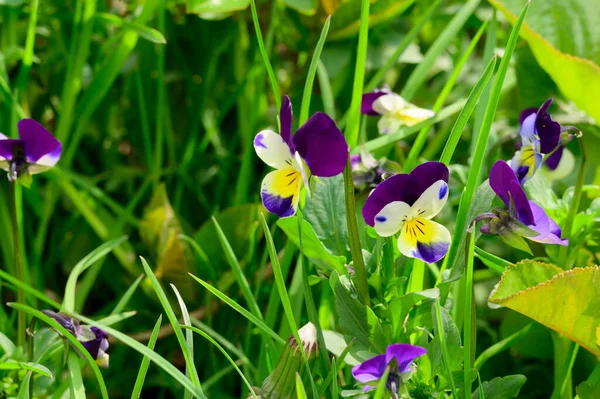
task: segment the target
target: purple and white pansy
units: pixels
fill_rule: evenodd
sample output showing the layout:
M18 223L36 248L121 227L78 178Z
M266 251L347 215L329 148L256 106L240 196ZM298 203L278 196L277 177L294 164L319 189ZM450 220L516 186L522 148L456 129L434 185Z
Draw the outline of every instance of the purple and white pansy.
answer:
M12 182L23 176L27 176L43 172L53 167L57 163L60 158L62 150L62 144L55 138L39 123L31 119L23 119L18 124L19 139L10 139L0 133L0 168L8 172L8 179Z
M386 88L363 94L361 108L361 113L368 115L380 115L381 117L378 122L378 129L381 134L387 134L396 132L403 125L411 126L434 116L434 112L432 110L420 108L410 103L397 94L392 92L386 86Z
M443 163L435 162L427 162L418 166L409 174L396 174L385 180L375 188L366 201L362 211L365 222L370 226L374 227L377 233L383 237L392 236L400 232L397 242L399 251L405 256L420 259L428 263L436 262L446 255L451 241L451 236L448 230L442 225L431 220L441 211L448 198L448 181L449 173L448 169Z
M360 382L366 384L362 391L366 392L375 388L378 382L383 376L387 367L390 367L386 384L386 388L394 395L398 394L401 384L405 382L416 372L415 359L428 353L424 348L407 344L392 344L387 347L385 354L378 355L368 360L353 367L352 370L353 377Z
M254 147L257 154L265 163L277 170L267 174L262 183L261 196L263 204L268 211L281 217L293 216L296 212L302 186L308 184L309 176L330 177L340 174L344 169L348 161L349 148L342 133L331 118L326 114L319 112L310 117L292 136L292 106L289 97L285 96L280 109L280 124L281 134L268 130L264 130L258 133L254 140Z
M517 220L525 226L538 234L523 236L532 241L549 244L568 245L568 239L561 239L561 230L557 223L547 215L543 208L534 202L529 200L520 183L513 169L504 161L498 161L491 167L489 182L491 187L498 197L500 197L508 209L511 210ZM483 226L481 230L485 233L500 235L512 233L512 231L503 231L503 229L510 228L511 224L504 221L500 224L492 219L490 224Z

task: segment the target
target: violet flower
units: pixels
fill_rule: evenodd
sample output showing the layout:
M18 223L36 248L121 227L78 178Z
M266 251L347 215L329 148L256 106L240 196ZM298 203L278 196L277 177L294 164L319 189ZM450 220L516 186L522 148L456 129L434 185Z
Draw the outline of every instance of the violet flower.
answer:
M355 379L362 383L369 384L364 387L364 392L374 389L377 383L383 376L388 365L390 369L387 379L386 387L396 398L402 384L410 378L416 371L414 360L418 357L425 355L428 352L424 348L407 344L391 344L386 349L386 353L374 357L352 368L352 373Z
M13 182L20 178L24 185L28 186L30 182L30 175L41 173L51 168L57 163L60 158L62 150L62 144L55 138L39 123L31 119L23 119L18 124L19 139L10 139L0 133L0 168L7 171L9 181Z
M547 111L552 103L552 99L548 99L539 109L533 108L524 109L520 116L521 127L520 131L521 141L521 149L516 152L511 162L511 166L518 178L520 183L522 184L533 176L536 171L541 167L544 155L551 154L546 160L546 164L550 170L556 169L563 153L563 146L574 137L564 130L574 129L570 127L563 128L558 122L553 121Z
M410 103L397 94L392 92L386 86L382 89L373 91L373 92L363 94L361 106L361 113L368 115L380 115L381 117L378 122L378 129L381 134L387 134L396 132L403 125L411 126L434 116L434 112L432 110L420 108Z
M440 212L448 199L448 181L449 173L448 169L443 163L435 162L427 162L418 166L409 174L396 174L380 183L367 199L362 210L364 220L370 226L374 227L377 233L384 238L400 232L397 243L399 251L405 256L420 259L428 263L436 262L446 255L451 241L451 236L448 230L442 225L430 220Z
M58 313L47 310L42 310L43 313L52 318L67 330L71 332L86 349L99 366L106 368L109 368L109 355L105 352L109 349L108 334L104 331L96 327L81 326L79 320L60 312Z
M282 217L294 216L298 205L301 189L304 185L308 186L308 181L311 175L322 177L330 177L340 174L346 166L349 152L348 146L343 135L334 122L328 115L320 112L316 113L303 125L297 131L292 138L292 107L289 97L285 96L282 102L280 113L281 135L269 130L264 130L258 133L254 140L254 147L257 154L265 163L277 170L267 174L262 183L261 194L263 204L268 211Z
M510 244L512 239L518 236L527 238L532 241L549 244L568 245L568 239L561 239L561 229L553 219L549 217L541 207L528 199L513 169L504 161L498 161L491 167L489 182L491 187L497 196L501 198L509 211L498 211L488 224L484 225L481 230L484 233L498 235Z
M360 192L367 189L376 187L381 182L386 171L380 162L365 150L358 154L352 155L350 156L352 175L355 188L357 192Z

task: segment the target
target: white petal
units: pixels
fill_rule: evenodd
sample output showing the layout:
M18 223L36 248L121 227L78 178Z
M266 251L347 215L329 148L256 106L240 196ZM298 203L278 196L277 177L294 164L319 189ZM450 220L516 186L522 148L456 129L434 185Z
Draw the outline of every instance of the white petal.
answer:
M390 93L380 97L374 101L372 107L374 111L382 115L396 112L406 107L408 103L400 96L395 93Z
M263 130L257 134L254 140L254 147L257 154L267 165L277 169L283 169L291 167L293 162L293 156L287 143L283 140L279 134L269 130Z
M405 123L394 114L387 114L382 116L381 116L378 122L378 129L381 134L387 134L394 133L399 130L399 128Z
M431 218L438 214L445 204L448 197L448 184L443 180L438 180L427 189L426 189L412 206L413 215L416 217L421 217L427 219Z
M391 236L398 232L402 227L412 208L407 203L400 201L395 201L386 205L375 217L375 222L374 227L376 231L380 236L385 237Z
M415 106L411 106L402 111L399 117L407 126L411 126L421 122L434 116L436 114L432 110L421 108Z

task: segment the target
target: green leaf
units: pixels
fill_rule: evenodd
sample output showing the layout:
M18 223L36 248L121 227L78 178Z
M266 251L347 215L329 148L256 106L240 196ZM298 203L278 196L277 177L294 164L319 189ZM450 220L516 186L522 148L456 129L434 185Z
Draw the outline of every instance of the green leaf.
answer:
M131 399L139 399L141 394L147 372L149 367L150 359L146 356L144 356L138 372L132 393ZM148 344L148 349L153 350L158 339L158 335L162 321L162 315L160 315L152 331Z
M187 0L187 12L190 13L215 15L214 17L206 19L217 19L218 14L225 14L224 17L233 12L246 9L250 3L250 0L229 0L225 1L215 0Z
M597 329L600 325L600 267L577 268L565 271L556 266L529 260L525 260L507 268L495 290L490 295L489 302L507 307L525 315L568 338L585 348L597 356L600 356L600 348L598 344Z
M600 112L595 94L600 91L600 53L598 49L600 45L600 15L597 11L597 3L586 0L573 0L566 2L559 0L548 0L531 2L531 12L520 34L528 42L535 57L540 65L553 79L563 94L596 120L600 120ZM511 23L515 21L517 13L525 4L526 0L490 0L490 2L504 14Z
M315 233L324 246L333 254L339 256L350 257L349 238L345 210L344 185L342 174L331 178L319 178L312 193L311 198L307 199L303 215L304 219L310 223L313 228ZM303 237L303 246L307 245Z
M157 279L176 285L186 300L194 297L194 284L188 277L188 273L194 270L194 265L189 244L180 238L183 231L182 227L170 203L166 190L165 183L156 186L149 205L144 209L144 216L140 223L140 236L155 258L157 264L155 274Z
M302 242L304 254L315 264L329 271L337 271L344 274L346 273L345 265L346 261L346 257L332 255L318 238L314 229L306 220L302 220ZM277 225L282 229L290 240L297 246L299 246L299 237L297 216L294 217L282 218L277 221Z
M486 399L508 399L517 398L522 387L528 379L523 375L511 375L504 377L497 377L489 381L484 382L476 391L471 394L471 399L479 399L481 390L482 390Z
M126 20L116 15L107 13L96 13L93 17L101 22L129 30L135 31L140 37L157 44L166 44L166 41L162 33L157 30L144 25L138 22Z
M68 355L68 365L70 397L76 399L86 399L85 387L83 383L81 365L80 367L79 356L75 352L71 351Z
M317 12L318 2L317 0L283 0L283 3L289 7L297 11L302 14L310 16L314 15Z
M40 364L29 362L21 362L13 360L8 360L8 361L0 363L0 370L21 370L23 369L33 371L33 372L50 378L54 378L52 372L46 367Z
M353 357L362 360L367 360L370 356L365 357L369 352L384 353L386 345L386 340L379 320L372 310L372 309L364 305L348 291L347 285L349 281L346 276L340 277L337 272L333 272L330 277L330 283L334 292L335 298L335 308L337 313L339 326L345 337L347 343L352 339L356 337L356 342L351 351ZM342 278L347 281L343 283Z
M70 274L66 284L63 305L64 310L68 312L73 312L75 308L76 286L79 275L82 273L93 264L105 256L127 239L127 235L105 243L100 246L91 252L75 265Z
M433 288L417 292L413 292L399 297L391 301L388 306L390 311L390 318L392 322L392 326L393 336L396 336L408 313L414 305L424 300L438 298L440 294L440 290L437 288Z
M440 307L440 312L441 326L444 332L444 342L448 354L447 358L449 363L450 370L454 372L462 369L462 358L463 350L460 333L453 319L445 308ZM432 314L435 337L429 344L429 356L431 360L432 367L434 371L442 364L443 356L443 352L442 343L439 338L438 323L436 313L437 309L435 303L432 306Z

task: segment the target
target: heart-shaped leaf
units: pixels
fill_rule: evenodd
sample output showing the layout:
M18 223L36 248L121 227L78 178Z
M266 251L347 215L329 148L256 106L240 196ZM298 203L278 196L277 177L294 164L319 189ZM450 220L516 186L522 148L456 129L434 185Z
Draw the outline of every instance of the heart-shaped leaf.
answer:
M598 340L598 327L600 323L600 267L576 268L568 271L564 271L556 266L530 260L526 260L506 268L500 282L488 298L491 303L508 307L533 319L572 340L596 355L600 357L600 348Z

